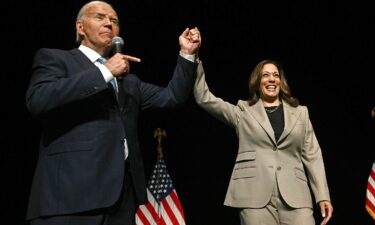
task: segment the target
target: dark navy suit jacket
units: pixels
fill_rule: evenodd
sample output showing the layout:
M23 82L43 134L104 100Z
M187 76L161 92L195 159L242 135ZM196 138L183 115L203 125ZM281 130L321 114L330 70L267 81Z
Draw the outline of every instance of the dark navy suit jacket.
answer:
M133 74L128 74L120 82L124 96L119 104L110 85L106 83L99 69L78 49L68 51L53 49L40 49L35 55L30 83L26 96L26 104L32 115L41 120L43 129L39 149L39 157L31 189L27 215L27 220L41 216L56 215L74 213L111 206L118 200L123 186L123 182L127 179L133 179L137 199L140 204L146 202L146 185L141 153L138 141L137 121L140 110L150 108L171 108L183 104L188 98L191 92L196 75L196 64L189 61L179 56L173 76L167 87L156 86L142 81ZM124 153L123 140L125 135L128 143L130 168L132 172L132 178L124 177Z

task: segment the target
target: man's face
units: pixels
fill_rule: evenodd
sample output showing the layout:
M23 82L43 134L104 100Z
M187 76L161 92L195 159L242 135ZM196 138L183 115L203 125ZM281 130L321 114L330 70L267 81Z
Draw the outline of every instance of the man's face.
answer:
M111 6L103 3L97 3L89 6L81 19L77 20L76 27L77 31L83 38L82 44L95 50L99 49L108 48L111 46L111 41L114 36L118 36L119 32L119 23L117 14Z

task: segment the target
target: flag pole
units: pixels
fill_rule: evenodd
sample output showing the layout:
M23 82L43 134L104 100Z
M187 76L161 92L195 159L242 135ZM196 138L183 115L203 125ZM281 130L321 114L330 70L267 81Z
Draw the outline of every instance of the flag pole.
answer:
M157 138L158 143L157 148L158 155L162 157L163 155L162 151L163 149L161 143L162 138L166 138L166 131L164 129L158 128L154 131L154 135L153 135L156 140Z
M153 135L156 140L157 138L158 143L157 148L158 157L157 161L158 160L163 157L163 148L161 144L161 140L166 137L166 132L164 129L158 128L155 130ZM159 200L160 198L160 192L158 191L162 190L161 184L159 182L161 179L161 174L160 170L158 170L157 175L156 184L155 184L157 192L158 193L156 197L158 204L160 204ZM161 217L161 210L160 212L161 207L158 207L158 214L157 225L158 225L162 224Z

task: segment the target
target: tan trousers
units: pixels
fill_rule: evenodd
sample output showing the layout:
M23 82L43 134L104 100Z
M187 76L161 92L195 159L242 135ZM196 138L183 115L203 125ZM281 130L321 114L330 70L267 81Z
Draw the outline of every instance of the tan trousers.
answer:
M277 185L275 185L274 189L273 194L269 203L263 208L244 208L239 210L240 216L241 225L315 225L314 217L312 208L297 208L297 209L289 207L282 198L279 192Z

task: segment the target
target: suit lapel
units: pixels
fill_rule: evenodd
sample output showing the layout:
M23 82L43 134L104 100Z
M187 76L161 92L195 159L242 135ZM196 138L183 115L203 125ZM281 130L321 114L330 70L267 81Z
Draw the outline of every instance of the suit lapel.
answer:
M80 65L84 68L91 68L95 66L93 62L91 62L89 58L80 51L79 49L75 48L70 51L73 56L77 59L79 65Z
M271 125L268 117L266 113L263 105L261 100L257 100L259 101L251 107L250 108L250 112L253 116L255 119L264 130L276 146L276 143L274 131Z
M300 116L301 112L302 111L297 108L293 107L286 103L283 103L284 117L285 122L284 129L278 141L278 143L279 143L288 136L292 129L295 125L297 121Z
M75 49L70 50L70 52L77 61L79 63L77 64L83 67L81 68L87 69L91 68L96 67L94 63L81 51L77 48L73 48ZM119 103L119 100L117 99L117 95L116 91L113 86L109 81L108 83L108 88L116 102Z
M276 141L274 131L267 115L264 109L264 107L260 99L258 102L251 107L250 108L250 112L253 116L255 119L264 130L275 145L280 142L287 137L295 125L299 118L302 111L297 108L291 106L287 103L283 102L284 118L285 123L284 128L284 130L281 135L277 143Z

